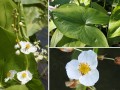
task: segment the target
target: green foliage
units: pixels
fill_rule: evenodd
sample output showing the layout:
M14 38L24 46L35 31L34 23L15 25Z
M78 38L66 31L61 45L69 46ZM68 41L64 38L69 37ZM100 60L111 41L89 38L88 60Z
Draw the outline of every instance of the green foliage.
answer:
M111 15L109 24L109 28L108 37L111 38L118 36L120 36L120 5L119 5L115 7Z
M51 41L51 47L55 47L60 40L62 39L63 35L59 30L56 30L53 35Z
M39 88L40 90L44 90L44 88L42 83L40 80L37 67L37 64L33 55L33 54L26 55L22 53L20 55L16 55L15 52L16 51L14 47L15 45L16 43L17 45L16 38L18 37L22 40L27 40L24 38L28 38L43 27L46 27L47 21L47 0L46 1L44 0L22 0L22 4L17 0L14 2L11 0L0 0L0 8L1 12L0 17L0 55L0 88L4 88L6 90L36 90L36 88ZM5 83L4 79L7 77L7 72L8 74L9 70L17 70L15 71L20 72L26 69L28 66L28 70L33 74L33 79L25 85L19 85L22 84L18 81L14 80L9 80L9 81ZM18 19L15 21L13 11L14 11L17 10L18 12ZM19 27L19 23L20 21L24 24L23 27ZM18 34L14 32L14 29L16 29L20 30ZM11 27L12 23L13 24L15 23L15 28ZM39 5L40 5L40 7L36 6ZM16 75L15 78L16 80Z
M13 22L13 17L12 12L13 14L13 9L16 8L16 4L14 3L10 0L0 0L0 12L1 10L0 19L0 26L6 29L6 30L13 31L11 25Z
M108 46L107 41L105 37L102 33L102 32L98 31L100 30L93 25L96 24L107 24L109 19L109 17L105 14L101 12L99 12L96 10L91 8L87 8L80 6L79 6L72 4L68 4L63 6L62 6L54 10L53 13L54 19L53 17L54 22L56 25L58 29L59 30L66 36L70 38L72 38L77 39L86 44L92 46ZM97 37L96 35L97 33Z
M7 90L30 90L24 85L15 85L13 86L12 86L8 88L4 89Z
M14 47L15 43L15 37L14 33L8 32L10 31L5 30L2 28L0 28L0 37L1 41L0 48L2 51L1 53L0 51L0 58L1 56L0 63L1 61L0 67L1 67L0 69L1 73L2 73L0 77L1 77L1 83L5 84L4 83L4 80L6 76L7 72L9 72L9 70L15 70L19 72L20 71L21 71L25 70L27 66L25 65L27 65L26 60L28 60L29 64L28 63L29 67L28 68L33 75L33 78L37 78L38 79L34 79L38 82L37 83L33 82L34 80L32 81L31 81L30 86L28 82L28 85L29 87L32 87L33 84L34 88L41 88L41 90L45 90L44 89L41 82L40 82L37 70L37 65L33 56L34 55L25 55L23 54L17 55L16 56ZM8 85L5 87L8 87L10 85L10 86L14 83L16 82L12 82ZM35 89L31 89L29 90L33 90ZM10 90L9 88L8 90Z
M84 46L101 47L105 47L112 46L115 44L119 44L120 40L119 41L120 35L120 27L119 29L120 23L120 14L119 16L120 10L120 1L118 0L96 0L91 1L89 0L70 0L72 1L63 4L59 4L55 3L53 6L55 5L56 9L52 10L50 13L51 16L50 21L52 22L53 20L54 24L51 23L50 22L50 26L54 26L55 28L54 23L55 24L57 29L62 33L65 38L69 38L67 39L61 38L61 41L59 37L59 41L62 42L62 44L60 43L54 45L57 46L66 46L70 47L71 46L73 47L78 46L82 47ZM76 45L79 42L84 43L84 45ZM75 40L75 43L73 43L74 41L72 40ZM72 44L68 44L71 42L72 42ZM52 5L52 2L49 4ZM53 42L50 43L53 45ZM52 30L49 31L53 32ZM53 38L52 36L51 41ZM55 36L55 34L52 35ZM56 40L57 42L57 37ZM77 43L76 42L77 40Z

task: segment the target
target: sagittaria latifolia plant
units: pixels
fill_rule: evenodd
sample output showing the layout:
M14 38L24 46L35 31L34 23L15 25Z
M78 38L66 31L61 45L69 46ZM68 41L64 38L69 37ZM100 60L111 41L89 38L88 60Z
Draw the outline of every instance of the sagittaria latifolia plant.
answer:
M70 90L97 90L94 86L97 82L98 80L99 82L99 77L102 77L99 75L99 71L97 69L98 64L98 60L109 60L111 61L112 59L113 63L119 64L117 65L120 65L120 57L111 58L107 57L104 55L100 55L98 54L99 50L99 49L96 48L92 50L88 49L89 50L85 50L74 48L75 49L71 48L63 48L59 50L62 50L60 51L67 52L72 52L73 50L72 58L66 65L65 67L66 71L66 73L68 77L70 80L66 82L65 83L66 86L70 88L72 89Z
M50 21L49 25L50 35L51 40L50 45L52 47L58 46L59 47L73 47L78 46L82 47L86 46L101 47L116 46L116 44L119 44L120 40L120 27L119 29L120 23L120 7L119 0L52 0L50 3L50 8L49 6L50 17L49 21Z
M47 61L47 50L42 48L41 46L41 42L39 41L35 35L35 34L38 30L42 30L42 28L47 27L47 0L0 0L0 12L1 10L0 19L0 50L1 48L0 55L0 90L34 90L38 89L40 90L44 90L43 84L42 83L40 79L40 77L42 77L38 72L37 62L40 60L46 59Z

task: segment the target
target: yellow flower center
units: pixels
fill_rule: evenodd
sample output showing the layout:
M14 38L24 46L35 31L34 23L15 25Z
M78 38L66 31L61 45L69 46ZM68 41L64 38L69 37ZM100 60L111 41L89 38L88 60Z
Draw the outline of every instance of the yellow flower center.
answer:
M23 73L22 76L24 78L26 78L27 74L25 73Z
M10 77L11 75L11 73L9 71L7 74L7 77Z
M86 63L80 63L79 68L79 70L83 76L84 75L86 74L91 70L89 65Z
M26 49L29 49L30 48L30 44L26 44Z

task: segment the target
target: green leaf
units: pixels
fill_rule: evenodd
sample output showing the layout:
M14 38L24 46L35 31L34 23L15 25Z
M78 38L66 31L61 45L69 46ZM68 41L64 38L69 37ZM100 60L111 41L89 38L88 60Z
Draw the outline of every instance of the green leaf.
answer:
M101 6L95 2L91 2L91 6L95 9L104 13L107 14L107 11Z
M86 45L80 41L79 41L75 39L69 38L65 36L63 36L63 38L59 41L58 46L59 47L84 47Z
M15 3L11 0L0 0L0 12L1 10L0 17L0 26L6 29L7 30L9 30L13 32L13 30L11 26L13 22L13 18L12 13L13 13L13 9L17 8L16 7Z
M120 36L120 5L119 5L115 7L111 15L108 29L108 37L111 38L118 36Z
M66 4L68 5L64 5L59 8L58 8L53 11L53 15L54 17L53 19L55 24L60 32L61 32L66 36L70 38L78 39L79 40L83 43L91 46L96 46L100 47L101 46L107 47L108 45L106 38L102 32L97 28L93 25L96 24L107 24L109 20L109 16L103 13L96 10L96 9L81 7L83 6L79 6L72 4Z
M63 35L59 30L56 30L53 35L51 39L51 47L55 47L60 40L62 39Z
M15 46L16 35L15 37L14 33L8 31L3 29L3 28L0 27L0 42L1 40L0 45L0 49L2 53L0 53L1 56L5 56L5 57L12 54L14 51L15 53L14 44Z
M48 28L49 32L50 32L56 28L56 27L52 20L50 21L49 22L49 30Z
M24 7L24 10L26 18L27 31L27 35L30 36L31 36L36 33L36 32L40 30L44 27L47 27L47 21L48 23L47 19L48 21L47 17L47 13L41 9L37 7Z
M42 2L46 0L14 0L16 2L20 2L21 1L22 4L31 4L40 3L44 3Z
M55 5L59 5L60 3L60 5L65 4L70 2L70 0L55 0L52 2L50 2L50 5L55 6Z
M30 90L24 85L16 85L9 87L4 90Z
M28 84L27 82L27 88L28 86L29 90L34 90L38 89L41 90L45 90L43 86L43 85L39 79L32 79L32 82L31 80Z

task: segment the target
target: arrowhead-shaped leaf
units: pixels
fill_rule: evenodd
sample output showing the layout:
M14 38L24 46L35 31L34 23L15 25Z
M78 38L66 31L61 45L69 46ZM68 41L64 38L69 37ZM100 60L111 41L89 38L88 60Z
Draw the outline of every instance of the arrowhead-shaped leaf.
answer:
M59 30L66 36L70 38L72 38L77 39L86 44L92 46L103 46L107 47L108 45L106 38L102 32L97 28L93 25L98 24L107 24L109 20L109 16L103 13L96 10L97 9L82 7L83 6L78 6L74 4L67 4L65 5L64 5L56 9L52 12L53 16L54 23L55 23L58 29Z

